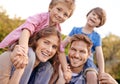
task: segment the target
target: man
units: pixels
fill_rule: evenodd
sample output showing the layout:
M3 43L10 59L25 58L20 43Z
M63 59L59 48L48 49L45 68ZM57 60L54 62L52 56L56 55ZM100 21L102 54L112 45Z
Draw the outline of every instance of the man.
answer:
M85 84L85 73L84 68L85 70L85 64L87 60L91 53L92 42L91 41L88 37L82 34L77 34L73 36L72 36L70 41L70 45L68 53L68 61L70 65L70 68L72 72L72 77L70 82L68 83L70 84L74 84L72 83L77 84ZM65 82L64 77L62 75L61 70L59 70L59 78L57 82L57 83L62 84L62 83L64 84Z
M86 71L84 70L86 66L86 64L85 64L87 60L91 53L91 49L92 43L90 39L86 36L82 34L78 34L73 36L72 36L70 41L70 45L68 53L68 61L70 65L70 68L72 72L72 77L69 83L70 84L84 84L88 83L86 81L85 74L86 76ZM110 74L104 73L99 77L100 83L101 84L119 84L109 75ZM63 73L61 69L61 65L59 68L59 77L57 81L57 84L65 84L66 82L63 76ZM91 69L87 69L89 70L96 71L92 69ZM97 75L97 72L96 73Z

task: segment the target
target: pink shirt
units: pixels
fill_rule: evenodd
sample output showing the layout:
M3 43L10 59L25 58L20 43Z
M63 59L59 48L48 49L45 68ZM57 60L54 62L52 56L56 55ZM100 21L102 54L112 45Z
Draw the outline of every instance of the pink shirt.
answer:
M28 18L24 23L13 31L2 40L4 41L1 41L0 46L0 48L4 48L12 44L19 39L20 35L21 35L22 29L26 28L27 29L30 31L31 35L34 35L32 34L39 31L39 30L44 28L49 25L49 12L44 13L38 14ZM61 31L60 25L58 24L56 25L59 31Z

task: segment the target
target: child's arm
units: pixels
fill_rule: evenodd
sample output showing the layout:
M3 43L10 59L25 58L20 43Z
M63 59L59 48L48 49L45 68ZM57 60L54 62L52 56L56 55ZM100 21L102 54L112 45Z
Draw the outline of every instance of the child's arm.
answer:
M101 46L97 47L96 48L96 57L99 70L99 73L104 73L104 60L102 48Z
M69 72L68 67L68 66L65 54L64 52L60 52L58 56L59 59L62 67L65 80L68 82L71 80L71 72Z
M15 52L16 53L17 52L16 56L20 56L19 57L19 59L14 59L14 61L12 61L15 67L18 68L22 68L27 65L26 64L24 61L25 59L26 61L26 57L24 56L27 56L28 50L28 45L30 34L29 30L25 29L24 28L19 39L19 47L14 48L13 53ZM14 53L13 56L14 58ZM21 47L23 48L20 48ZM16 57L16 58L17 58L18 57Z
M59 65L59 72L58 70L59 74L59 77L56 83L57 84L65 84L66 82L64 78L62 68L61 70L61 65Z
M23 29L23 30L19 39L19 45L23 46L25 49L25 53L29 52L28 51L28 44L30 36L30 31L26 29Z
M71 78L71 73L68 72L68 65L66 60L66 56L64 52L64 48L66 47L69 42L70 38L68 35L62 42L61 45L60 51L61 51L58 56L59 59L62 67L63 68L64 78L67 79L65 80L69 82Z

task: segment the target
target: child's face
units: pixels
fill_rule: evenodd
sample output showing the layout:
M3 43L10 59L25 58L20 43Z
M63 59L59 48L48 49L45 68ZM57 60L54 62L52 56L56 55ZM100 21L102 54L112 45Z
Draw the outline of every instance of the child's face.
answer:
M89 14L87 17L87 24L91 26L92 27L94 27L99 26L101 21L99 16L93 11L90 13Z
M71 12L71 10L68 10L70 9L66 6L64 5L66 4L60 3L57 4L50 9L50 19L51 23L62 23L67 19L68 19Z

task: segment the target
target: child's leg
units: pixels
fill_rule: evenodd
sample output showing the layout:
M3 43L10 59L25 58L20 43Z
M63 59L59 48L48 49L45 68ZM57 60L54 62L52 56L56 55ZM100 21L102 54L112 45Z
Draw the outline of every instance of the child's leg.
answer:
M98 84L98 80L97 76L98 74L97 69L95 65L92 60L88 59L85 65L86 69L85 70L86 82L87 80L86 84Z
M10 59L10 57L9 57L11 52L7 51L3 53L0 55L0 84L8 84L8 82L10 77L12 65L12 63Z
M35 54L31 48L29 48L28 53L28 63L26 67L22 77L20 81L20 84L27 84L31 75L34 65L36 57Z
M95 70L88 70L86 73L86 79L87 83L85 84L98 84L97 73L96 74Z

